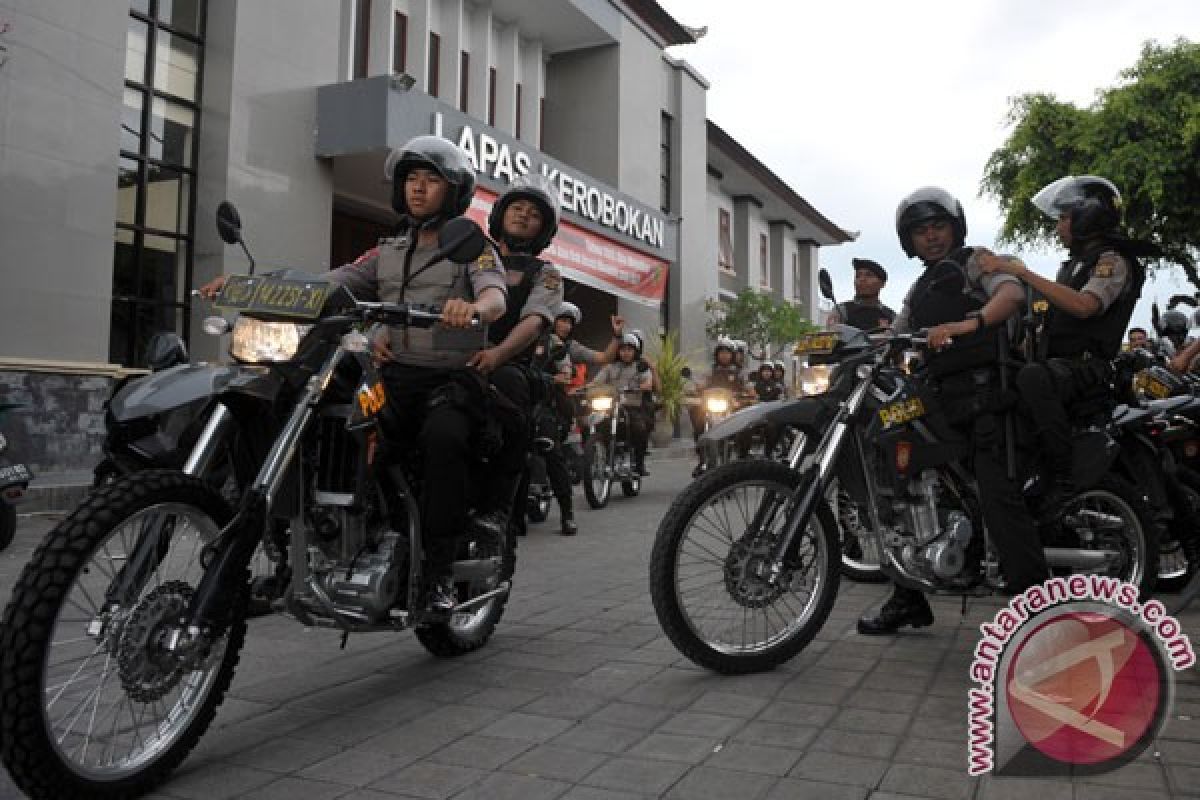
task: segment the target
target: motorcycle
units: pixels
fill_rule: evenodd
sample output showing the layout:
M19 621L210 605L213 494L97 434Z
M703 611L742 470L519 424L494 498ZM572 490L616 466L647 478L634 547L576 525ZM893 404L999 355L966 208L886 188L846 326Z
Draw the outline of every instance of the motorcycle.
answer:
M373 324L420 327L440 322L440 311L403 304L356 301L345 289L318 277L283 271L272 276L231 276L217 300L218 307L240 313L235 325L218 316L205 321L210 333L231 333L232 370L187 461L201 465L195 473L156 469L140 471L96 489L85 503L47 535L17 580L0 632L0 757L17 785L33 798L117 798L145 794L169 775L205 733L230 684L246 633L250 557L259 543L290 566L290 579L275 603L306 626L329 628L342 634L412 630L433 655L452 658L485 645L504 612L515 566L515 538L464 534L452 568L459 601L450 616L424 611L420 462L410 445L395 435L397 422L361 329ZM254 464L254 473L233 509L202 475L204 464L232 442L237 462ZM436 258L472 262L483 249L482 232L465 218L442 226ZM469 349L483 344L486 331L478 324L472 329L437 329ZM218 211L223 238L240 241L240 221L230 205ZM358 377L344 395L335 376L348 363ZM271 537L273 519L290 519L281 547ZM472 485L481 486L486 464L480 459Z
M638 393L615 390L607 385L588 388L585 402L589 411L587 435L585 439L582 480L586 499L592 509L602 509L609 503L613 481L619 482L624 496L635 497L640 493L641 477L634 469L632 444L629 437L629 421L625 400Z
M797 436L786 463L764 460L743 461L717 468L691 485L673 502L657 531L649 571L652 602L663 630L679 651L700 666L731 674L768 670L793 657L811 642L829 616L839 588L841 553L836 521L825 497L843 455L864 487L873 538L888 576L900 585L925 591L967 596L992 592L1005 586L982 517L974 477L962 464L968 444L946 423L946 413L920 375L910 375L893 365L904 350L928 348L926 334L872 333L840 325L836 330L807 336L809 352L825 352L838 364L820 417L810 417L819 410L803 400L783 406L766 417L820 434L817 445L806 455L808 435ZM1074 439L1076 493L1056 529L1047 530L1046 560L1053 570L1097 573L1133 583L1147 596L1153 588L1158 551L1155 527L1138 492L1109 472L1118 449L1106 429L1079 430ZM833 294L827 272L820 272L823 293ZM873 413L865 402L870 396L880 404Z
M9 462L0 467L0 551L5 549L14 541L17 525L16 505L22 501L30 483L33 479L33 473L25 464L18 462ZM18 403L0 403L0 420L4 418L5 413L20 407ZM0 456L8 451L8 440L0 431Z

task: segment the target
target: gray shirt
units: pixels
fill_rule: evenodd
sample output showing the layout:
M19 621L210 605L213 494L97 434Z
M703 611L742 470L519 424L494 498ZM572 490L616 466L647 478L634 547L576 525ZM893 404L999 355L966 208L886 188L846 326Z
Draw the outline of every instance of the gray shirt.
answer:
M643 382L653 381L651 371L639 372L636 359L632 364L617 361L604 366L596 376L593 383L599 385L608 385L622 392L634 392L633 396L626 395L626 401L640 402L642 398L642 392L649 390L643 388Z
M397 303L404 302L441 306L454 297L473 302L486 288L495 288L507 294L505 272L494 249L489 245L475 262L460 264L443 259L425 268L428 257L436 252L437 245L416 246L411 258L406 286L404 266L411 240L403 234L396 237L382 239L378 245L354 262L331 271L330 278L344 286L358 299ZM486 346L486 330L455 330L439 323L430 328L390 328L388 332L389 347L396 362L412 366L452 368L465 366L472 354Z
M994 296L1001 286L1011 282L1019 288L1022 284L1016 277L1001 273L984 274L978 263L979 259L978 251L973 251L965 266L966 283L964 293L977 293L984 302ZM893 324L894 329L900 333L912 333L910 320L912 293L916 287L915 283L906 294L902 307Z

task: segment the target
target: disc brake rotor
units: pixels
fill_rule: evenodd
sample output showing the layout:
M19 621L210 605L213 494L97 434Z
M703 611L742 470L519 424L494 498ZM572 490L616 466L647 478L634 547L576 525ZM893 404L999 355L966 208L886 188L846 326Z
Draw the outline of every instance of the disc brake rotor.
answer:
M724 564L725 586L731 597L740 605L747 608L758 609L772 604L779 598L791 583L791 571L785 569L774 584L767 581L771 566L770 552L771 548L770 541L764 537L744 537L732 545Z
M157 587L146 595L132 611L121 634L118 649L118 672L124 689L133 700L146 703L160 699L178 683L183 673L183 666L178 658L161 647L162 635L168 626L175 623L186 608L193 594L192 586L182 581L170 581Z

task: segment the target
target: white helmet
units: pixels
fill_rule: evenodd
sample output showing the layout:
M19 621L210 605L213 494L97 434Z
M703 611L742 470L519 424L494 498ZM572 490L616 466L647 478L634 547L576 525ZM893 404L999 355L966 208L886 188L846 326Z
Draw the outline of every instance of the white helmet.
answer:
M555 318L566 317L572 320L574 325L578 326L582 320L582 314L579 308L573 303L564 301L559 305Z

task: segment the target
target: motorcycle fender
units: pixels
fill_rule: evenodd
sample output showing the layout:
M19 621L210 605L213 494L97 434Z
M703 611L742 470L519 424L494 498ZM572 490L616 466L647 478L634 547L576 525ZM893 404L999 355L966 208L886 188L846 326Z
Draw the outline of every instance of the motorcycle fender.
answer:
M16 503L24 499L24 494L34 476L31 470L25 464L15 463L0 467L0 500Z
M782 426L807 427L817 424L828 415L827 407L817 398L807 397L793 400L783 400L760 403L738 411L715 425L701 436L700 443L705 444L726 440L748 430L767 424Z
M217 365L180 365L128 382L116 392L110 402L109 411L118 423L156 415L187 405L203 398L215 396L226 389L242 371L241 367Z

